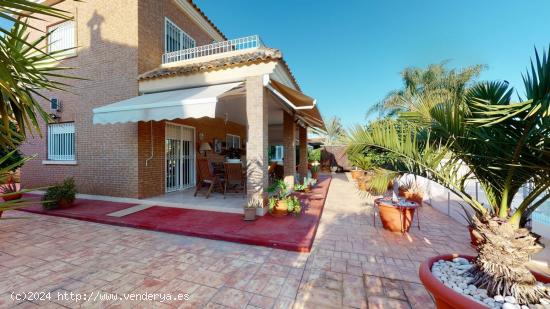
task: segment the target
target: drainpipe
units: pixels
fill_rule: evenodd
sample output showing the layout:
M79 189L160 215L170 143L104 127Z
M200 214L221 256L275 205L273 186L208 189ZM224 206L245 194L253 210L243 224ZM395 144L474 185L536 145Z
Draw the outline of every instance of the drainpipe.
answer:
M148 166L148 162L153 158L154 152L153 135L153 124L151 119L150 124L150 130L151 148L151 153L150 157L145 160L145 165Z

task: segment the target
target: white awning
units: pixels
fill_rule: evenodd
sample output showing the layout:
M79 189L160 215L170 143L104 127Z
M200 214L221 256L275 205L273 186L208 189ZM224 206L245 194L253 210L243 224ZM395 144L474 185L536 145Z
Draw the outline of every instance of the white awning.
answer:
M191 118L216 117L216 106L219 96L242 84L242 82L232 83L193 88L188 89L162 92L143 95L97 108L93 109L93 124L106 124L145 121L153 121Z

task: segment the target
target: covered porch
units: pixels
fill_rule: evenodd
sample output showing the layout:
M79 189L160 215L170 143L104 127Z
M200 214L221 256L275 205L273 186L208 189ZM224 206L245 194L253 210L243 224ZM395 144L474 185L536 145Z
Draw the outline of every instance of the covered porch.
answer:
M94 109L94 124L115 124L121 122L138 122L138 170L139 198L148 202L161 203L170 207L199 209L235 213L242 213L244 204L251 199L263 199L269 184L269 163L277 160L286 182L290 183L307 176L307 127L324 128L315 100L299 91L278 61L248 65L244 72L242 66L214 72L206 72L160 79L150 77L147 73L140 79L140 96ZM201 179L197 164L199 160L206 159L214 167L228 161L231 150L238 150L238 161L243 166L246 190L243 194L229 194L213 193L207 200L200 190L197 197L193 197L194 189Z

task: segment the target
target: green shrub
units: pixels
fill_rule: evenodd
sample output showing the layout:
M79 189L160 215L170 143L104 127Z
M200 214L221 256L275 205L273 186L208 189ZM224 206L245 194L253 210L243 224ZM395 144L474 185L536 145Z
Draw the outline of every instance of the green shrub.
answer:
M73 178L67 178L60 184L51 187L47 189L46 193L43 197L43 207L46 209L55 209L60 207L59 203L62 201L71 204L74 202L76 193L76 187Z
M320 162L321 160L321 149L320 148L309 150L308 157L309 162L313 162L315 161Z

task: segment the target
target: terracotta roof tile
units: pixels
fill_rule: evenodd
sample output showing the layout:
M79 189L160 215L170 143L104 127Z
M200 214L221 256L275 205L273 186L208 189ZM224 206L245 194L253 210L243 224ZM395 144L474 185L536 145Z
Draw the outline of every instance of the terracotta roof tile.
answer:
M161 67L144 73L139 76L139 80L146 80L158 78L164 78L174 76L190 74L201 72L217 70L236 66L240 66L259 62L280 61L281 63L289 73L294 83L299 91L299 87L296 81L284 59L280 50L266 47L260 47L260 48L249 51L220 58L201 62L183 63L180 65L169 67Z

